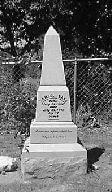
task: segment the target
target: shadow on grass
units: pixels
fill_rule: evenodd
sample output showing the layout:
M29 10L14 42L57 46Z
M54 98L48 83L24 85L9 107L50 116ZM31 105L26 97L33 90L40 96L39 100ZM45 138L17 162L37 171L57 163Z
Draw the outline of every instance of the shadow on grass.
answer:
M87 151L87 173L91 172L91 171L95 170L95 166L93 164L98 161L99 161L100 156L104 153L105 149L103 148L96 147L88 150Z
M87 173L91 172L91 171L95 170L95 168L94 163L98 161L99 161L100 156L104 153L105 149L103 148L96 147L88 150L87 151ZM83 145L80 139L79 138L78 136L77 141L77 142L83 146Z

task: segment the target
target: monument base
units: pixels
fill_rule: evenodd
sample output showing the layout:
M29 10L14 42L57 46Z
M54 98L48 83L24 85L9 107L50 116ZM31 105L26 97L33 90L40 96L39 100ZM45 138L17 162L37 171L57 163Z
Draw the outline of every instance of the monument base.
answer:
M72 173L76 175L83 174L87 173L87 151L80 144L76 143L72 144L30 144L24 147L22 152L21 161L21 169L24 181L27 181L36 182L36 180L41 179L51 178L54 179L59 179L63 177L67 174L71 174Z
M39 122L35 119L31 122L30 131L30 143L35 144L45 144L47 143L52 144L52 143L56 144L65 143L77 143L77 126L72 122Z

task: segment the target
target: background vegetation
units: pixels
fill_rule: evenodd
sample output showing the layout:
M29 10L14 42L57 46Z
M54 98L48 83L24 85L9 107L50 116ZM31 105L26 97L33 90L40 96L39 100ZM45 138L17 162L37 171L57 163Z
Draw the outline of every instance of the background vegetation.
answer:
M23 132L28 129L32 118L34 118L36 102L36 92L37 88L31 78L38 80L37 87L38 85L41 71L41 67L33 67L33 71L31 73L31 60L42 59L43 44L44 35L51 24L60 34L63 57L63 59L78 57L111 57L112 43L112 5L111 0L68 0L58 0L43 0L36 1L34 0L0 0L0 45L1 65L0 63L1 70L0 99L2 120L1 125L2 128L8 129L17 126L19 131L23 126ZM77 90L77 109L81 111L80 107L82 103L84 113L89 113L89 115L99 116L102 111L102 117L106 112L109 119L112 119L112 114L111 110L112 102L112 94L111 90L112 76L112 70L111 61L107 62L83 63L78 63L77 79L78 83ZM67 63L65 67L66 80L70 91L71 101L71 106L73 109L73 70L74 64ZM14 61L19 67L17 71L15 71L13 66L9 67L2 65L2 61L7 59ZM21 87L20 82L21 77L27 80L22 82L23 87Z
M0 47L2 51L5 51L9 53L14 57L18 57L22 56L28 52L30 55L38 52L39 46L39 37L45 33L50 25L53 25L60 34L62 43L62 50L69 49L76 53L82 54L85 56L98 56L111 55L111 50L112 42L111 44L112 20L112 7L111 0L78 0L69 0L71 1L63 0L55 1L49 0L41 0L37 1L33 0L0 0L0 35L1 43Z

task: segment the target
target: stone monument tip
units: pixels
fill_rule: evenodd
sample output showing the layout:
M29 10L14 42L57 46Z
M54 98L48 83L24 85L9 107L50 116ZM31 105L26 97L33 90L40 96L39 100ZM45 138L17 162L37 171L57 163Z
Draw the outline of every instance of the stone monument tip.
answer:
M54 29L52 25L51 25L47 31L46 35L58 35L58 34L55 29Z

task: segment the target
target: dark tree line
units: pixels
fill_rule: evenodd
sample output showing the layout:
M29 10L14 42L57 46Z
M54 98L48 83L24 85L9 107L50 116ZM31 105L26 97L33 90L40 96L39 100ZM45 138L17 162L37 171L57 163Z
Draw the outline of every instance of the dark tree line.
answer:
M15 57L20 57L27 53L31 53L32 50L37 53L39 49L39 36L45 33L50 25L53 25L60 34L61 35L62 49L64 50L66 49L73 50L86 56L104 56L111 55L112 43L112 5L111 0L68 0L53 0L41 0L37 1L33 0L0 0L0 42L0 49L9 53Z

